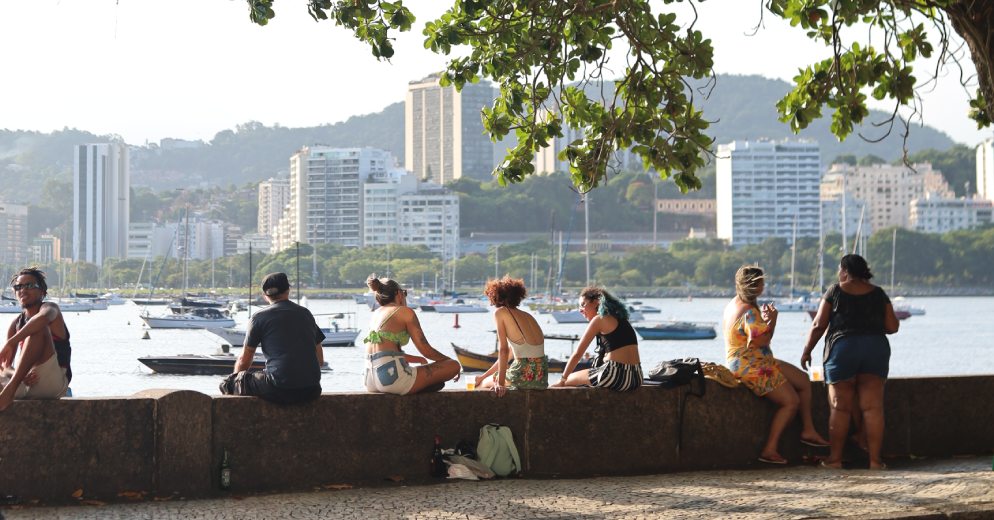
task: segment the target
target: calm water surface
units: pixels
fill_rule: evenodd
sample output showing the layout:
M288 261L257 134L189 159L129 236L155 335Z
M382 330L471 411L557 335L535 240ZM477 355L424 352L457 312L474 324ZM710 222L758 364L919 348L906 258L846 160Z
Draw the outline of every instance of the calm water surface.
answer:
M222 341L206 331L150 329L150 340L140 340L145 329L139 314L142 309L130 303L88 313L66 313L66 320L72 336L74 378L71 385L75 396L121 396L152 388L189 389L216 396L221 376L179 376L155 374L139 363L137 357L149 355L203 354L218 352ZM890 337L892 348L891 377L994 374L994 330L988 321L994 314L994 297L967 298L916 298L909 303L926 308L927 313L901 322L900 332ZM491 313L459 315L460 328L453 328L454 315L418 312L428 339L436 349L453 357L451 342L479 352L491 352L495 346ZM720 363L724 361L723 335L719 328L719 338L703 341L642 341L640 347L643 367L646 371L662 360L692 356ZM325 357L334 370L321 378L324 392L362 391L363 351L361 347L325 348ZM663 313L646 316L651 320L719 321L726 299L695 299L690 302L672 299L643 299L644 303L661 308ZM772 348L777 357L797 364L811 321L805 313L781 313ZM357 325L361 330L359 343L368 329L369 310L348 300L310 300L306 305L316 314L354 312ZM536 315L545 332L551 334L582 334L584 324L556 324L549 315ZM570 348L569 342L548 340L545 348L550 357L567 358ZM3 331L16 315L2 314L0 320ZM244 326L248 315L244 311L235 317L239 325ZM453 388L465 388L465 378L448 385ZM329 324L329 317L317 316L321 326ZM153 315L165 312L164 308L150 308ZM412 344L404 350L417 353ZM814 358L820 359L820 344Z

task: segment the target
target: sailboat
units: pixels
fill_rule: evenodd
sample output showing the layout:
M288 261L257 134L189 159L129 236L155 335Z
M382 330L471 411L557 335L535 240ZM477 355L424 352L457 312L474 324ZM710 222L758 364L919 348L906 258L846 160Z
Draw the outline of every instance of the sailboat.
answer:
M146 324L150 328L195 329L234 327L235 320L222 313L219 309L212 307L189 307L181 306L184 312L170 314L159 316L152 316L146 311L142 313L140 317ZM170 242L170 247L160 269L160 274L168 261L172 246ZM187 266L184 265L184 294L186 287ZM155 285L154 281L150 286L150 295ZM188 244L185 248L188 257ZM190 242L187 235L187 242Z
M791 244L791 261L789 297L776 302L776 307L779 312L807 312L812 310L816 310L820 302L816 299L812 299L810 295L804 295L799 297L795 297L795 273L797 226L797 216L795 215L793 223L792 239Z

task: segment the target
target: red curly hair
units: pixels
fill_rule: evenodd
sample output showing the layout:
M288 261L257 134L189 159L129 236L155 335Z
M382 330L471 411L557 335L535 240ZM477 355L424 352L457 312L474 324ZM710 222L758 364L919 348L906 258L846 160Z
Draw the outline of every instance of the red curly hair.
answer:
M526 295L527 291L523 280L510 278L508 275L498 279L492 279L488 281L484 290L484 294L489 298L490 304L496 307L500 307L517 308Z

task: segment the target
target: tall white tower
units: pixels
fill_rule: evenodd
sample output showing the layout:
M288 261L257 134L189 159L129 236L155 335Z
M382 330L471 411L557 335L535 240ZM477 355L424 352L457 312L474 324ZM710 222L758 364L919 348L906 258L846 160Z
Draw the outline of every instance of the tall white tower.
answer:
M128 149L124 143L81 144L74 148L73 187L73 242L72 257L74 261L84 261L100 265L108 258L125 258L127 254L128 231L130 222L129 205L130 174L129 170Z

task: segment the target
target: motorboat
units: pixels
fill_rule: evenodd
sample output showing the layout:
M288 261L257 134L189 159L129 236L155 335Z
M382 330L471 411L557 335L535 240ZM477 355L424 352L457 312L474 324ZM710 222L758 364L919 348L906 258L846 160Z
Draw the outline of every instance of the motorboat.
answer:
M800 297L793 299L787 298L774 302L774 305L779 312L801 312L816 311L820 303L820 299L814 299L807 297Z
M155 356L141 357L137 360L156 373L165 374L190 375L223 375L232 374L237 359L235 355L228 353L206 355L190 354L170 356ZM250 369L264 369L266 360L263 355L258 354L254 357ZM326 362L320 366L323 373L333 371Z
M223 314L217 308L195 308L188 312L183 314L166 315L155 317L146 314L141 316L149 328L177 328L194 329L217 328L234 327L235 320Z
M464 372L484 372L490 368L497 360L498 355L495 351L491 354L480 354L458 346L453 343L451 345L456 354L457 359L462 366ZM548 359L548 373L562 373L568 361L564 361L552 358ZM576 370L588 369L591 368L592 359L583 359L577 365Z
M485 306L472 304L462 303L460 299L455 302L447 304L438 305L434 305L434 311L438 313L485 313L489 311Z
M355 346L355 341L359 334L359 329L353 328L320 328L326 337L322 342L322 347L348 347ZM220 328L212 327L206 329L210 332L224 340L227 344L233 347L241 347L244 343L246 332L245 330L231 327Z
M550 313L553 318L556 322L561 324L584 323L588 321L580 312L579 310L572 310L568 311L554 311ZM644 317L641 311L629 309L629 322L636 322L644 320Z
M661 322L650 325L638 326L633 327L643 340L700 340L713 339L717 336L715 325L711 323L698 323L678 321L671 321L669 322Z
M913 315L907 310L895 308L894 311L895 315L898 320L905 320ZM817 310L812 310L808 312L809 316L813 319L817 316Z

